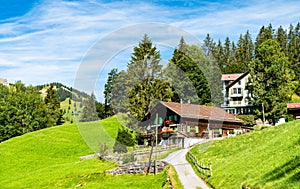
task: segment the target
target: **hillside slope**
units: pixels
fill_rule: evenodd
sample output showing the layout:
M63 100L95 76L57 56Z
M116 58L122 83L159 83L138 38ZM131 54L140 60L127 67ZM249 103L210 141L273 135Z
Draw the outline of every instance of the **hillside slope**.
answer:
M54 85L54 87L57 92L58 97L63 114L63 116L65 123L73 123L77 121L81 116L82 110L84 105L83 104L84 100L90 97L89 95L84 92L78 90L71 87L68 87L60 83L55 82L50 84L40 85L36 86L44 98L47 94L47 90L49 89L50 85Z
M117 132L118 124L117 118L113 117L108 119L100 121L81 124L80 133L77 126L73 124L53 127L26 134L21 136L10 139L0 144L0 184L1 188L76 188L76 186L82 186L79 188L103 188L107 189L124 188L161 188L163 182L166 180L167 176L164 172L157 175L138 175L134 176L130 175L112 176L103 172L116 166L115 164L97 159L93 159L82 161L78 158L82 156L94 153L85 142L81 135L82 134L90 140L90 146L96 148L98 142L109 137L108 145L112 145L111 139L115 137ZM94 137L101 138L92 140Z
M208 144L196 146L191 151L201 163L211 163L213 168L213 177L204 177L208 183L212 185L215 188L233 188L231 189L251 187L251 188L296 188L300 188L300 120L269 128L260 131L218 141Z

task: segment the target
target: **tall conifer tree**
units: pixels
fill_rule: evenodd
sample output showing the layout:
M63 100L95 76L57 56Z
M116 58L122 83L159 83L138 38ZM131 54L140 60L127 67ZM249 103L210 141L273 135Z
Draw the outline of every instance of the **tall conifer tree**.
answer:
M112 95L113 89L115 86L116 81L119 74L118 71L118 69L112 69L108 74L108 78L106 83L104 87L104 97L105 101L104 106L104 111L105 117L108 117L113 115L114 114L113 109L111 102Z
M91 96L84 100L83 105L83 110L80 121L85 122L98 120L99 119L98 114L96 110L96 98L93 92L91 95Z
M56 90L53 84L50 84L49 88L47 90L47 94L44 101L47 106L49 110L49 114L51 115L51 119L53 119L53 125L59 125L63 123L62 111L60 108L60 104L58 95Z
M160 63L161 59L159 51L153 46L152 42L147 35L144 35L143 39L139 42L138 46L134 47L130 62L128 63L126 71L120 73L117 80L117 85L114 89L113 94L113 104L114 108L121 108L116 111L128 111L138 120L142 120L146 115L157 100L166 101L170 101L173 94L170 86L167 82L167 80L163 78L162 71L162 66Z
M280 47L280 45L277 41L272 39L268 39L260 45L257 50L256 59L251 61L250 68L251 80L252 84L250 85L253 95L252 102L257 105L263 107L256 111L257 115L263 117L263 108L264 110L266 119L273 121L285 115L286 113L286 104L290 99L294 91L297 82L293 81L295 76L290 64L288 60L285 56Z

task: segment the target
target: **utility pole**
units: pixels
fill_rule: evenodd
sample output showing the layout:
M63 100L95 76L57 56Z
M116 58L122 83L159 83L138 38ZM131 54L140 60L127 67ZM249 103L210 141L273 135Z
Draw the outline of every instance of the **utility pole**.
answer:
M147 170L146 174L147 176L150 171L151 165L151 159L153 151L154 143L154 137L152 134L151 148L149 159L148 167Z
M155 149L155 163L154 166L155 164L154 169L154 173L156 176L157 170L157 152L158 138L158 122L159 124L158 119L158 113L156 113L156 121L155 130L156 128L155 133L155 142L156 140Z
M150 171L151 165L151 159L153 151L154 145L154 139L155 141L155 153L154 168L154 173L156 176L156 172L157 170L156 169L157 165L156 167L157 153L157 140L158 136L157 138L158 132L158 114L156 114L156 122L154 126L155 126L155 136L152 135L152 140L153 138L152 142L149 160L149 162L146 174L147 176Z
M265 117L264 108L264 104L262 102L262 111L263 121L263 125L265 125Z

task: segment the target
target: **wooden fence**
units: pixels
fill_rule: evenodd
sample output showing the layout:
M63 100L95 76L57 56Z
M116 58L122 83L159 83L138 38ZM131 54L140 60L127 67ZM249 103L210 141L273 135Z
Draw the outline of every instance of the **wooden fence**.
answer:
M135 154L133 155L138 155L149 154L151 150L151 148L143 148L141 149L135 149L133 153ZM168 146L164 147L158 146L157 148L157 152L162 152L174 149L181 148L177 145L171 145L173 146ZM155 146L154 149L155 151Z
M189 151L188 150L188 155L192 161L192 162L198 170L200 172L211 177L212 175L212 165L210 164L205 164L199 163L196 157Z

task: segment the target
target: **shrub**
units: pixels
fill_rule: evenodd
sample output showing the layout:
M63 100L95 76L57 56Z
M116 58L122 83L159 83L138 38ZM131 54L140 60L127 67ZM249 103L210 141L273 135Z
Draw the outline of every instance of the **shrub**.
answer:
M135 161L134 154L132 151L131 153L127 153L122 156L122 161L124 164L127 163L134 162Z
M255 124L255 116L253 115L237 115L237 119L238 118L244 121L243 126L249 127L253 127Z
M102 143L104 144L99 144L99 149L100 159L103 159L105 155L106 157L108 154L108 145L107 147L106 143Z

